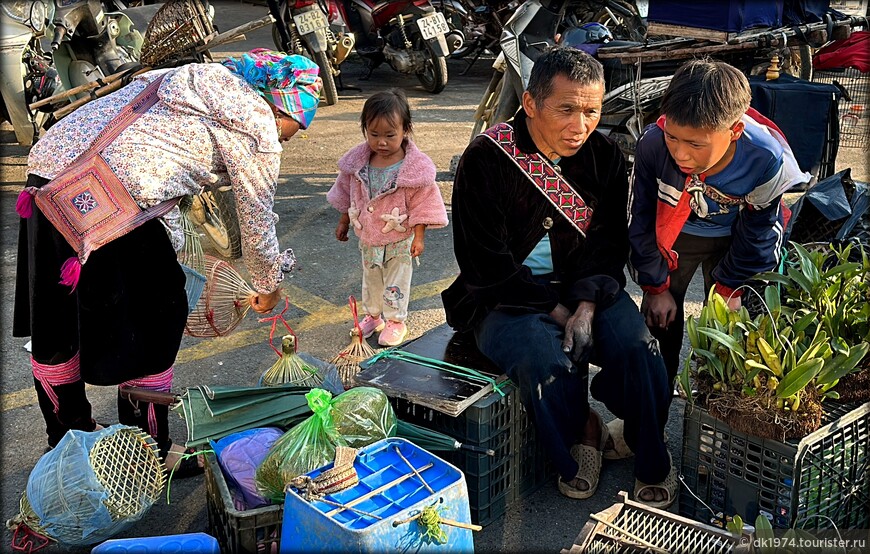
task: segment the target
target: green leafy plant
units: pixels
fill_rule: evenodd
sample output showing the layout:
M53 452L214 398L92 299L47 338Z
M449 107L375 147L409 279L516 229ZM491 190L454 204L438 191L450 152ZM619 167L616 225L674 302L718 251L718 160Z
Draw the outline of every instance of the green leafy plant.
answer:
M802 401L807 395L807 388L814 385L821 395L836 396L836 392L830 390L842 376L852 371L870 349L870 344L862 342L835 353L824 325L813 324L819 315L786 308L779 302L779 294L773 286L765 289L767 312L751 318L745 307L733 312L728 309L725 299L711 290L699 317L687 319L687 332L691 346L691 353L679 377L681 386L692 402L691 378L711 380L712 394L751 398L768 411L801 412Z
M862 366L866 358L868 349L865 345L870 339L870 260L862 244L855 243L811 250L792 242L793 261L788 264L783 274L772 272L759 274L755 278L782 287L783 304L780 308L784 315L793 322L799 344L806 336L817 336L821 330L825 333L834 356L820 370L817 381L821 393L826 397L838 398L838 393L833 388L846 375ZM809 349L810 345L799 345L799 350ZM775 287L766 287L766 294Z

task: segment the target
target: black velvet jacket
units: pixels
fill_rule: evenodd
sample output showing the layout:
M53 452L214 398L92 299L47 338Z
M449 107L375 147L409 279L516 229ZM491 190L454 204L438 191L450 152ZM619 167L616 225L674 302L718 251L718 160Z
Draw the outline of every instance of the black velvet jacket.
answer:
M448 323L457 330L469 330L493 308L550 313L559 302L573 311L581 299L606 305L625 285L624 267L628 258L627 209L629 189L624 157L616 144L595 130L578 153L559 162L563 177L593 209L592 220L585 239L545 197L495 143L483 136L475 138L464 152L457 168L452 199L454 250L460 269L460 276L442 295ZM549 232L556 283L540 283L522 263L545 234ZM513 121L517 145L523 152L539 152L528 131L525 113L521 111ZM544 225L553 222L549 231Z

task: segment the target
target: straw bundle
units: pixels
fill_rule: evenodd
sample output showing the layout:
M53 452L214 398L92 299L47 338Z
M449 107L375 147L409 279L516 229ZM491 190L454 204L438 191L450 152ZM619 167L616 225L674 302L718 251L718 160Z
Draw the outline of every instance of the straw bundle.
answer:
M188 317L185 327L185 334L197 337L212 337L228 335L241 322L251 307L250 299L256 293L230 264L215 257L206 255L204 273L207 279L204 292Z
M375 354L374 350L363 340L358 318L358 314L356 301L354 297L350 295L349 302L354 322L354 326L350 333L351 341L349 345L333 358L330 362L336 366L345 389L349 389L355 386L355 376L360 370L360 362L369 358Z
M308 364L297 354L298 342L295 334L287 334L282 339L282 351L277 362L263 374L260 384L264 386L274 386L286 384L292 384L296 386L318 387L324 382L317 368Z
M198 47L203 47L214 32L213 26L200 0L174 0L164 4L156 13L146 28L140 59L141 64L152 67L186 58L196 58Z

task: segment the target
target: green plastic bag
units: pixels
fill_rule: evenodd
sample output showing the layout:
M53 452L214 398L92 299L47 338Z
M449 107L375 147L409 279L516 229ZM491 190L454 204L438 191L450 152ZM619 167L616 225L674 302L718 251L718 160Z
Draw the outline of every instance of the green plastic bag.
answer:
M283 502L285 485L298 476L334 461L336 446L362 447L395 434L396 418L385 394L376 388L359 387L343 393L333 400L329 391L315 388L305 395L313 414L307 419L287 432L275 442L258 469L256 475L257 487L263 496L277 502Z

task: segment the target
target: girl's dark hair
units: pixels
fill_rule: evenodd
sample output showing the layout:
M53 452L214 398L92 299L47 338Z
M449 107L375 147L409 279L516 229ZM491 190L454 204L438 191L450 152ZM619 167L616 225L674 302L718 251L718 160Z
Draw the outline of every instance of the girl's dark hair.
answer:
M751 98L751 91L747 77L735 67L723 62L706 59L698 59L687 62L676 71L662 99L660 112L677 125L692 127L700 129L723 130L728 128L740 119L750 106Z
M374 94L367 99L363 107L360 119L361 131L365 133L368 125L378 118L384 118L393 125L401 124L404 132L412 133L412 124L409 104L405 93L399 89L392 88Z

